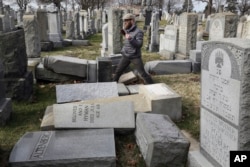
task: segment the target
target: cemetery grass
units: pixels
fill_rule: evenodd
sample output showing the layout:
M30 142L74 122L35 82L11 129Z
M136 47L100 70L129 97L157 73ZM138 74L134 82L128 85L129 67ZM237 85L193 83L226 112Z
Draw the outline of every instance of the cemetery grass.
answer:
M8 157L12 148L15 144L25 132L39 131L42 118L46 107L55 103L56 104L55 85L59 83L49 83L38 81L38 82L34 87L34 93L32 98L26 102L21 102L13 101L13 112L10 120L6 126L0 128L0 167L8 167ZM199 130L200 86L200 74L176 74L172 75L160 75L156 76L152 75L153 80L157 83L165 83L182 96L182 112L183 116L181 120L175 123L181 130L185 130L191 134L194 138L199 139ZM128 135L116 135L115 139L116 143L117 167L146 167L145 163L136 144L134 134L130 134ZM42 52L42 56L58 55L62 55L94 60L98 56L100 56L100 45L102 38L101 34L96 34L88 38L90 45L81 47L77 46L72 46L54 50L51 52ZM149 53L143 47L142 52L144 62L155 60L160 60L164 59L156 53ZM137 25L142 27L142 22Z

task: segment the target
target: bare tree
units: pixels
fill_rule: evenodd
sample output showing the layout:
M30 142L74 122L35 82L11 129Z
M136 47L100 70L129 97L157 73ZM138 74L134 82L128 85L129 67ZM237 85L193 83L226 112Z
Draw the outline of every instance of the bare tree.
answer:
M27 6L31 1L32 0L16 0L17 5L18 5L21 10L26 10Z
M63 0L38 0L39 2L44 3L51 3L55 4L55 5L60 11L61 6L61 2L65 1Z
M237 7L238 5L238 10L239 10L241 15L248 14L246 13L250 14L248 12L250 8L250 0L241 0L240 2L239 0Z

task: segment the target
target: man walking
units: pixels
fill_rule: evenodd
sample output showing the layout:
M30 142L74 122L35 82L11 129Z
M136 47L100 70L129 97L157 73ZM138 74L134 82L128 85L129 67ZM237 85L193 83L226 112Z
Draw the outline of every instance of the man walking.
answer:
M135 68L143 79L146 85L147 84L151 84L154 82L153 81L150 75L145 71L141 56L141 49L143 42L143 31L137 28L135 24L135 18L133 14L127 13L129 14L124 15L123 19L124 25L124 29L120 31L122 32L125 38L121 52L122 54L122 58L119 63L116 70L114 78L114 81L118 81L120 77L124 71L129 65L130 63L134 64Z

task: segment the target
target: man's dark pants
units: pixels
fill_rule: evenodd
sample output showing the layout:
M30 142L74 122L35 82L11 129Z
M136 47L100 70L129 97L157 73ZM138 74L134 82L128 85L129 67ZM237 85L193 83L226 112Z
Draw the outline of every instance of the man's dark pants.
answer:
M143 79L146 85L147 84L152 84L153 82L153 81L150 75L145 71L143 63L141 58L135 58L131 59L124 56L122 56L122 58L119 63L116 69L115 75L114 77L114 81L118 81L120 77L124 71L129 65L130 63L134 64L134 67L138 72Z

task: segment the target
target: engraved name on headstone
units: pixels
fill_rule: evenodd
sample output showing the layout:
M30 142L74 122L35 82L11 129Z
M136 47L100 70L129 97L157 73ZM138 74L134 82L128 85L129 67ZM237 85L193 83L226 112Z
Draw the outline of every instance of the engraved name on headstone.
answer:
M103 104L99 103L85 104L78 103L58 104L54 104L53 107L54 118L55 128L135 128L134 111L134 106L132 102L128 101L124 101L122 102L115 102Z
M249 102L249 97L248 93L250 89L248 85L249 81L248 77L249 64L247 63L249 51L250 41L248 40L232 38L225 38L217 41L214 41L203 44L202 53L201 100L201 132L200 136L201 146L201 152L213 165L218 166L229 167L229 151L234 150L249 150L250 148L248 144L250 141L249 129L250 125L249 112L250 107Z

